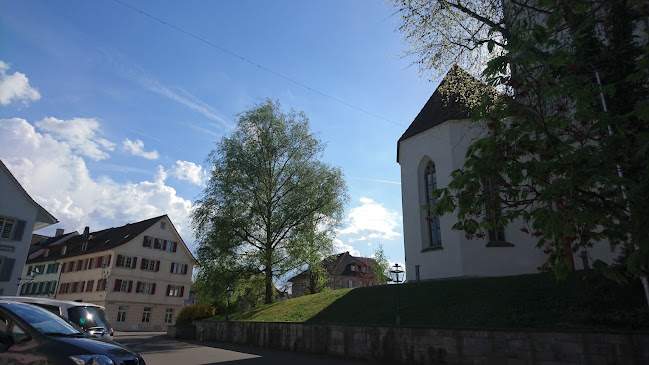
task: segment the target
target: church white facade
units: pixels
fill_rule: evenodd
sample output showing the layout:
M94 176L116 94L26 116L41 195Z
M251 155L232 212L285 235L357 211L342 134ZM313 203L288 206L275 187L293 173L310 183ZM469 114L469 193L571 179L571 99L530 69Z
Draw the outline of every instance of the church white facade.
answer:
M445 278L503 276L536 273L546 259L545 254L536 245L536 239L530 235L521 231L523 222L510 223L503 231L489 233L483 238L466 239L464 232L451 229L458 219L451 214L431 219L428 211L424 207L431 199L429 191L449 185L451 171L462 167L467 149L473 141L484 133L481 124L469 122L467 112L458 111L456 105L448 105L438 88L400 139L397 148L397 160L401 168L401 181L405 258L407 281L427 280ZM588 257L582 258L583 251L574 254L574 263L577 270L585 268L592 259L600 259L610 264L619 252L619 248L614 250L605 242L588 249Z

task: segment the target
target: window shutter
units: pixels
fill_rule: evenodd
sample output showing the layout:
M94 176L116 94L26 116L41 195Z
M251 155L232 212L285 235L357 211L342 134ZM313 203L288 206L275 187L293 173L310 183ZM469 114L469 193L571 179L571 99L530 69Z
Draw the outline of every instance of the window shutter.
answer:
M122 256L118 254L117 257L116 262L116 266L121 265L123 265L123 263L121 263L121 260Z
M184 294L184 286L181 286L180 289L180 297L182 298Z
M100 287L101 285L102 279L98 279L96 289L96 291L100 291Z
M136 268L137 258L138 257L134 257L133 259L131 268L134 269Z
M26 223L26 221L22 220L18 220L11 239L15 241L21 241L25 227Z
M62 273L65 272L67 263L64 263L63 262L61 271Z
M142 259L141 262L140 269L143 269L141 270L145 269L145 264L146 266L147 261L146 259Z
M170 296L171 286L172 285L168 285L167 289L166 296Z
M177 250L177 243L179 242L173 242L173 245L172 252L176 252Z
M141 282L138 281L136 285L136 293L138 293L142 292L141 287Z
M105 267L110 267L111 261L111 255L108 255L107 264L107 266Z
M128 292L130 293L132 290L133 282L134 281L130 280L128 286Z
M120 291L121 287L122 280L118 279L116 279L115 282L114 291Z
M159 271L160 263L159 259L157 262L156 260L156 266L155 270L156 272Z
M58 293L61 294L63 293L63 289L64 285L62 283L59 287Z
M151 294L155 294L156 284L157 283L153 283L152 286L151 290Z
M173 273L174 271L174 267L175 263L171 263L171 268L170 272Z
M188 265L186 264L184 264L183 267L183 274L187 274L188 269Z
M83 263L83 270L87 270L88 268L89 259L85 259Z
M162 250L166 251L167 246L168 242L167 240L164 240L162 246Z
M142 246L145 247L146 247L147 241L148 236L144 236L143 242Z
M82 280L80 288L80 292L83 293L85 288L86 283L87 282L83 281Z
M94 280L89 280L87 283L86 287L86 291L88 292L92 292L93 290L94 284Z

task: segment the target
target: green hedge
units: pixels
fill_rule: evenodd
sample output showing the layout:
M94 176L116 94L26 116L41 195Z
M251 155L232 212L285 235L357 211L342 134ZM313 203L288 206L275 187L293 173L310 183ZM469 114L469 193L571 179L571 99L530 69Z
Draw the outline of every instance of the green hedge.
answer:
M184 324L189 323L194 320L202 319L211 317L215 315L215 307L208 305L191 305L183 307L176 319L176 324Z

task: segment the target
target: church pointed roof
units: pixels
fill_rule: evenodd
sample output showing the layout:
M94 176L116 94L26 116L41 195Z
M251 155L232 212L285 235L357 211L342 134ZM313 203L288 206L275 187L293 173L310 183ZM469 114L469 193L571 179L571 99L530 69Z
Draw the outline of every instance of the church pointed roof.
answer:
M467 80L464 84L470 87L481 82L458 66L454 65L447 73L435 91L407 129L398 141L397 148L397 162L399 162L399 146L400 142L450 120L468 119L471 115L471 110L460 101L459 92L457 87L446 87L450 83L457 83L457 80Z

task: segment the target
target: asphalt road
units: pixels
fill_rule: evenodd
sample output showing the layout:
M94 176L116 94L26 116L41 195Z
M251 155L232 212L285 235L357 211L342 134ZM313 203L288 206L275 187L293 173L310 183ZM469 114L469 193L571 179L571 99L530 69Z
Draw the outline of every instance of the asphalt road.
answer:
M258 348L219 343L201 342L190 340L176 340L165 337L165 333L159 332L116 332L114 340L128 346L142 355L148 365L199 365L222 364L251 365L267 365L274 364L278 365L297 364L322 365L336 364L341 365L369 365L377 363L357 361L352 361L334 358L298 353L275 351Z

